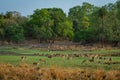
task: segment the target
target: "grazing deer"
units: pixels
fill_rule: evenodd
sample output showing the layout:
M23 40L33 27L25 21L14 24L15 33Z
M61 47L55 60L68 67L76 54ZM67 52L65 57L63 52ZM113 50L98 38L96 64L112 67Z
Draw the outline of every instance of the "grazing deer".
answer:
M98 56L96 53L95 58L98 59L99 55Z
M48 57L50 60L53 56L52 55L48 55Z
M85 59L87 60L83 60L82 63L83 65L83 63L94 62L94 59Z
M87 60L83 60L81 64L86 63L87 63Z
M72 56L68 56L67 59L70 60L72 59Z
M80 57L80 54L74 54L75 57Z
M94 59L89 59L88 61L90 62L94 62Z
M46 63L46 60L42 59L38 59L40 60L37 62L33 62L33 66L39 66L40 63L43 62L41 63Z
M39 66L40 62L33 62L33 66Z
M59 56L63 59L65 59L67 57L64 55Z
M40 62L45 63L46 63L46 60L42 59L39 59Z
M84 58L89 56L87 54L84 54L80 55Z
M104 58L102 56L98 56L97 58L97 62L100 64L101 64L105 63L103 62Z
M21 62L23 62L23 64L26 60L26 56L21 56Z
M101 56L99 56L99 60L102 60L104 58Z

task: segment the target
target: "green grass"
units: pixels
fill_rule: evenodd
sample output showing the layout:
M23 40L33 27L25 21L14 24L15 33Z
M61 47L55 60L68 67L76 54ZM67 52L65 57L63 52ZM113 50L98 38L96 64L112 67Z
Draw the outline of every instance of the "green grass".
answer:
M45 59L46 61L46 63L42 63L38 66L43 67L49 67L53 66L60 67L67 67L67 68L69 67L76 68L74 67L79 68L92 68L96 69L103 68L107 70L112 69L119 69L120 71L120 64L109 65L105 64L91 63L86 64L82 64L80 63L84 60L83 59L82 57L73 58L72 60L63 59L59 57L54 57L51 59L48 58L43 56L27 56L27 58L26 63L30 64L31 66L33 62L38 62L40 58ZM91 51L86 50L76 51L67 50L65 51L48 51L38 50L34 50L25 48L15 47L17 48L13 47L0 47L0 53L1 51L8 52L15 52L21 54L32 54L36 53L43 54L55 54L53 53L66 54L81 53L85 53L90 54L88 53L99 54L115 53L119 53L120 51L120 49L106 50L101 50L97 51L99 50ZM8 63L12 64L17 65L21 63L21 56L9 55L0 55L0 63ZM120 57L112 57L113 59L113 61L119 61L120 63Z
M0 52L3 52L1 51L6 52L13 52L21 54L32 54L36 53L43 54L50 54L54 53L67 54L80 53L87 53L100 54L105 54L116 53L120 53L120 49L104 50L105 49L101 50L95 50L91 51L87 50L82 50L76 51L72 50L58 51L53 51L39 50L35 50L26 48L18 47L0 47Z
M94 68L95 69L104 68L108 70L111 69L119 69L120 71L120 64L109 65L105 64L91 63L85 64L81 64L81 63L83 59L82 57L77 58L73 58L72 60L63 59L59 57L55 57L51 59L47 58L48 57L33 56L27 56L26 64L27 63L31 65L32 65L33 62L38 62L40 58L41 59L47 60L46 61L46 63L42 63L38 66L43 67L49 67L53 66L58 67L64 67L69 68L67 67L78 68ZM0 58L0 63L8 63L16 65L20 64L21 62L20 57L22 56L9 56L1 55ZM115 61L120 61L120 57L115 58L114 56L113 59Z
M19 63L20 59L20 56L13 56L9 55L9 56L4 55L0 55L0 63L6 63L15 64L15 65Z
M0 52L13 52L21 54L32 54L36 53L43 54L50 54L54 53L52 54L56 53L60 53L63 54L61 53L65 54L78 53L80 52L78 51L67 50L63 51L55 51L41 50L37 50L25 48L15 47L17 48L11 47L0 47Z
M34 62L38 62L40 58L41 59L47 60L46 61L46 63L41 63L40 67L41 66L47 66L45 67L55 66L70 67L76 67L74 66L78 67L81 62L83 59L84 58L75 58L71 60L63 59L59 57L54 57L50 59L46 57L36 56L27 56L26 63L33 65L31 64ZM17 56L5 55L1 55L0 58L0 63L8 63L16 65L20 63L21 61L20 57L21 59L21 56Z

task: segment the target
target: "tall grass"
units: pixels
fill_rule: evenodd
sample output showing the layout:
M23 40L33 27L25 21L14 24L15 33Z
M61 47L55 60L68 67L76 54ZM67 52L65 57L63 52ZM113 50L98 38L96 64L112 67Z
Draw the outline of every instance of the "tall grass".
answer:
M24 64L19 64L19 66L15 66L10 64L0 64L0 80L120 80L120 71L112 70L108 71L102 70L104 69L98 70L82 69L76 68L75 69L71 68L63 68L65 69L57 67L43 68L32 66L31 66L27 64L23 63Z

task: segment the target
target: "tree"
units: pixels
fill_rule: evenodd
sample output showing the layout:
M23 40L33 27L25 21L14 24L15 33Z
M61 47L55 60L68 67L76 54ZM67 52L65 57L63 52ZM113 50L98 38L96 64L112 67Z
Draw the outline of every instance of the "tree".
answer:
M24 41L25 37L24 39L24 32L23 27L18 25L13 25L15 26L10 26L5 28L5 37L8 42L12 42L10 41L18 43Z
M52 20L53 20L53 27L52 25L53 35L54 39L65 37L63 34L64 34L63 31L64 28L66 28L62 26L64 26L64 21L67 19L65 14L62 9L58 8L49 8L47 9L50 15ZM67 26L66 25L66 27L67 27Z
M66 20L66 21L59 23L56 29L57 31L57 33L61 38L66 39L67 38L71 40L74 34L73 35L73 30L72 26L73 26L71 21L70 20Z
M120 0L117 0L115 4L116 4L117 13L117 17L120 21L120 14L119 16L120 10Z
M107 33L105 31L105 27L107 27L103 25L105 25L106 15L107 17L107 11L105 7L103 7L105 6L101 7L98 11L99 25L98 29L99 41L102 42L103 45L105 40L105 35L103 34Z
M68 20L65 14L62 9L58 8L46 8L39 10L40 9L35 10L33 15L31 15L31 19L30 21L34 26L35 24L34 28L35 36L40 40L38 41L42 40L47 41L47 40L51 40L51 39L53 40L59 38L65 38L63 39L68 38L72 38L73 34L72 23L70 20Z
M86 35L90 32L87 30L91 30L89 29L90 25L90 16L93 12L93 5L90 4L85 2L85 4L84 2L82 6L76 6L72 8L70 8L69 13L69 18L73 21L74 35L75 33L73 40L79 42L84 42L88 40L88 35Z
M35 10L33 15L31 15L31 21L30 22L34 25L36 25L32 27L35 29L33 29L35 33L34 32L35 36L40 40L38 41L44 40L51 39L53 34L52 27L53 23L53 19L52 21L51 17L48 12L47 9L40 9L42 10L37 9Z
M5 28L4 23L5 25L4 15L2 14L0 14L0 40L2 40L3 42L4 38L4 33L5 35L4 28Z

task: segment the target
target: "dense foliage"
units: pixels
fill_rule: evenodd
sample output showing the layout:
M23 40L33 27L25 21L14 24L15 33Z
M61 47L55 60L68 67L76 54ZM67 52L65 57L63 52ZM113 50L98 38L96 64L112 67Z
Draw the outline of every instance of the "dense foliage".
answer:
M110 3L104 6L100 7L98 7L86 2L84 2L82 6L75 6L69 9L69 12L67 16L62 9L58 8L50 8L36 9L33 14L28 17L26 17L22 16L19 12L13 11L9 11L4 14L2 12L0 15L0 39L1 41L16 42L20 42L25 40L26 39L38 39L40 43L41 42L43 41L48 42L54 42L54 40L70 40L76 42L86 43L90 43L99 42L104 44L105 43L115 43L115 46L119 44L117 43L120 43L120 14L119 16L120 10L120 2L119 0L115 3Z

